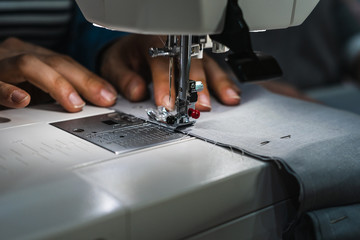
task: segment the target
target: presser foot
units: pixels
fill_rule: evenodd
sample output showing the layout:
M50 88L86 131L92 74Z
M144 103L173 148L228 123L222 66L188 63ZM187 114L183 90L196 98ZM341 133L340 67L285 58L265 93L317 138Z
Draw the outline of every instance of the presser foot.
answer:
M167 111L165 107L161 106L160 106L156 109L147 109L145 110L150 119L155 121L161 124L171 128L174 129L182 127L185 127L193 125L196 121L191 119L192 118L196 119L200 117L200 113L199 111L189 107L188 114L184 114L174 113Z

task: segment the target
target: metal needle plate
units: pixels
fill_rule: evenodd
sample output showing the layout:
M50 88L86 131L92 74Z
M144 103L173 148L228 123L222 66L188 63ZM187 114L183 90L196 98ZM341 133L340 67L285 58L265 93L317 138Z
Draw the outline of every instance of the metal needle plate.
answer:
M146 121L125 113L115 112L114 113L106 114L59 122L51 123L52 125L77 136L83 139L109 150L117 154L133 151L150 147L178 140L185 137L185 135L164 127Z

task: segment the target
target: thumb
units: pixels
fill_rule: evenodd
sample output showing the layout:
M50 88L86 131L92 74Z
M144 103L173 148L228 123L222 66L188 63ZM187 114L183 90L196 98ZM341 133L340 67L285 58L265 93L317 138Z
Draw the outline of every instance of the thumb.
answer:
M15 86L0 81L0 105L11 108L22 108L27 106L30 102L30 96L28 93L21 89Z

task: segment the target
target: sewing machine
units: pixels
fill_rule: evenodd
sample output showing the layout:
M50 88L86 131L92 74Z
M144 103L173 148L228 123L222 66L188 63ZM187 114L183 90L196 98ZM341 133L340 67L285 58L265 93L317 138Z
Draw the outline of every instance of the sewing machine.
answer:
M293 200L296 196L296 184L274 166L254 159L238 152L208 143L192 137L174 135L159 127L153 136L146 121L128 115L109 109L86 106L82 112L74 114L65 113L58 105L45 105L30 108L0 111L0 183L1 187L0 208L0 230L2 239L94 239L98 240L125 239L190 239L194 240L225 239L281 239L281 233L294 213ZM199 91L201 86L190 88L188 78L190 58L195 53L201 55L201 42L194 43L191 35L220 34L224 28L227 0L201 1L187 0L181 1L157 0L153 1L77 0L86 17L94 23L113 29L133 32L169 35L164 54L173 54L174 68L178 68L179 75L174 76L177 87L177 111L174 115L176 126L191 122L188 109L196 102L188 101L189 89ZM251 31L292 26L301 23L316 4L314 0L292 1L285 0L269 1L244 0L239 2ZM142 137L143 141L117 141L127 136ZM161 49L153 49L153 55L161 55ZM223 49L221 42L217 42L214 49ZM167 137L160 141L158 135ZM124 102L118 109L124 109ZM256 55L250 54L250 60Z
M200 115L199 111L194 108L197 100L197 92L203 89L202 83L189 80L191 57L201 58L205 47L209 45L207 35L213 40L213 53L224 53L229 47L233 54L227 56L228 64L239 79L245 81L257 81L281 76L282 72L275 59L262 53L254 53L250 42L249 30L256 31L294 26L302 23L319 1L309 0L304 1L288 0L275 1L261 0L226 0L198 1L188 0L184 1L154 0L131 1L125 0L76 0L87 20L95 24L112 30L116 30L147 34L168 35L163 48L151 48L148 53L153 57L169 57L169 94L171 98L171 88L174 84L176 92L175 113L169 113L164 107L157 110L152 110L148 112L149 117L159 122L175 128L194 123L191 119L197 119Z
M281 239L281 233L294 214L294 206L292 202L296 197L296 185L273 165L259 161L233 150L220 147L192 137L182 136L173 136L177 140L148 143L145 147L106 150L101 144L96 144L61 129L67 127L78 134L88 131L90 135L100 130L98 125L89 125L95 117L106 128L114 126L115 121L142 124L139 119L125 115L119 115L114 110L87 106L79 113L71 114L64 112L59 105L44 105L31 108L0 111L0 230L2 239L64 239L85 240L154 239L158 240L179 239L199 240L236 239L260 240L267 239ZM144 139L141 143L152 137L150 128L141 128L135 135ZM110 140L98 137L105 144ZM124 103L120 103L119 108L124 109ZM138 131L131 126L126 129ZM123 136L124 142L130 143Z

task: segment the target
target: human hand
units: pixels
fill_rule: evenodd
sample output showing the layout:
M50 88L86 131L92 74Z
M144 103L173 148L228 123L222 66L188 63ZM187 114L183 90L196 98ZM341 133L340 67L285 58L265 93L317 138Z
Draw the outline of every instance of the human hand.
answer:
M41 47L27 43L15 38L10 38L0 43L0 105L11 108L21 108L27 106L30 102L30 94L20 87L30 84L48 94L62 105L67 111L72 112L80 111L85 104L79 94L91 102L99 106L109 106L115 103L116 95L115 89L106 81L91 72L69 57L64 55L59 54ZM32 95L34 97L41 95L41 91L37 91Z
M151 58L148 53L149 47L163 47L164 44L159 36L129 35L118 40L105 50L102 56L100 70L102 76L110 81L117 87L124 97L132 101L139 101L144 100L147 96L147 84L152 78L153 84L155 102L157 106L164 106L171 111L174 107L175 97L175 91L173 87L172 100L169 103L169 59L166 57L161 57ZM190 80L202 81L204 85L204 90L198 93L198 101L195 107L201 111L211 111L211 106L209 92L210 89L214 94L223 104L230 105L236 105L240 103L240 89L229 79L227 75L218 65L215 61L205 54L202 60L196 59L191 61Z

